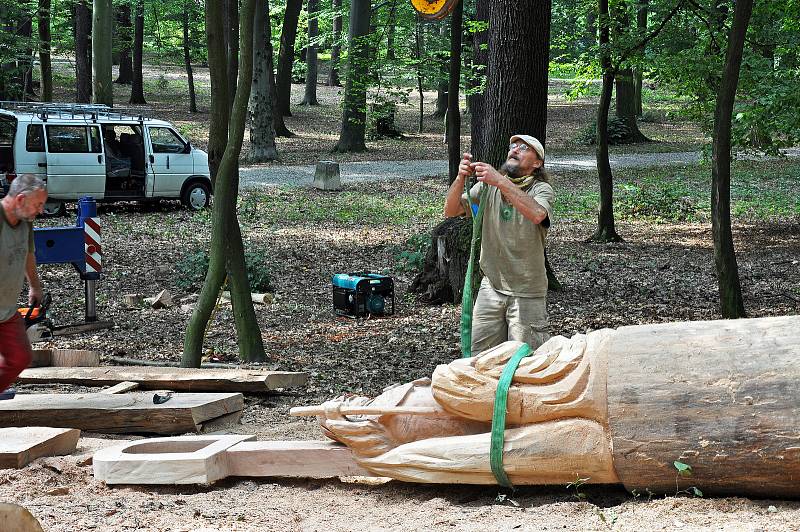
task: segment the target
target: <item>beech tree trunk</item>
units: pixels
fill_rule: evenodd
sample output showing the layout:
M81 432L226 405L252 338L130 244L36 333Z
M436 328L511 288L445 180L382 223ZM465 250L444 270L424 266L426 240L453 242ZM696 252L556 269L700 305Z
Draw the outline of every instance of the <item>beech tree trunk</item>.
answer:
M741 0L735 3L733 24L730 30L725 64L716 102L712 154L712 230L720 297L720 305L723 318L739 318L745 316L745 312L731 228L730 205L730 182L731 120L738 83L745 39L753 7L753 0Z
M231 111L227 145L218 170L212 216L212 236L209 269L197 304L188 327L181 364L185 367L200 367L203 337L210 314L227 270L230 276L233 309L241 359L251 361L264 361L266 357L260 332L253 307L244 259L244 252L239 224L236 214L236 202L238 194L238 160L242 145L253 70L253 22L256 0L244 0L242 7L240 37L241 62L234 104ZM214 73L223 75L222 82L227 84L227 69L225 63L225 50L221 14L215 0L206 0L207 17L216 28L208 31L209 39L209 65L211 69L212 57L216 53L222 54L213 60L215 64ZM223 94L225 98L212 103L212 107L224 107L227 114L228 104L227 94ZM211 38L220 41L212 44ZM217 123L217 129L225 124Z
M39 56L41 72L41 94L40 99L44 102L52 102L53 98L52 68L51 57L51 31L50 27L51 15L51 0L39 0L38 18L39 50Z
M225 6L225 19L224 34L227 59L228 92L229 104L232 107L235 94L235 88L237 85L237 80L239 69L239 0L224 0Z
M613 209L613 175L610 165L608 147L608 118L615 76L616 72L612 66L609 47L610 43L609 16L608 0L599 0L598 5L599 42L600 46L600 62L603 73L601 94L597 112L596 139L596 161L600 191L600 201L598 217L598 227L596 231L588 240L597 242L617 242L622 241L615 228Z
M134 104L146 104L143 91L143 63L144 21L144 0L136 0L135 8L134 27L133 56L133 74L131 92L129 103Z
M276 84L277 92L277 111L284 116L291 116L290 105L292 77L292 70L294 59L294 49L300 12L302 8L302 0L287 0L281 36Z
M649 0L638 0L637 13L637 29L642 36L646 33L648 26ZM635 98L636 114L640 118L643 113L642 97L643 81L643 76L641 68L636 68L634 72ZM644 45L639 52L643 54L646 51Z
M305 95L301 105L318 105L317 97L318 63L318 48L315 41L319 38L318 22L319 0L308 0L307 8L308 16L308 45L306 49L306 65L307 69L305 83Z
M93 77L92 90L92 102L99 103L113 106L112 61L112 51L113 11L112 0L93 0L92 35L92 73Z
M329 73L327 83L328 86L341 86L339 78L340 55L342 28L341 0L332 0L332 9L334 13L332 32L333 32L333 44L331 48L331 57Z
M121 84L131 84L133 75L133 71L131 55L132 34L131 8L129 3L124 3L118 6L116 14L116 19L117 25L114 33L115 39L118 43L119 53L119 71L118 76L114 83Z
M205 15L208 56L209 74L211 82L211 94L210 123L208 149L209 165L213 187L216 192L216 179L221 160L228 142L228 124L230 120L230 108L227 104L230 100L229 95L227 57L228 48L224 36L225 31L224 25L226 6L217 0L206 0L206 8Z
M87 103L91 101L92 90L91 59L91 51L92 15L89 7L88 0L78 0L75 4L75 28L74 36L76 51L75 49L76 58L75 62L76 78L76 102L81 103Z
M278 157L275 140L275 131L273 125L273 107L272 94L268 72L271 67L270 59L272 54L271 37L271 30L269 22L269 0L258 0L254 20L253 45L253 76L249 111L250 135L250 151L248 158L254 162L264 162L274 160Z
M369 0L351 0L348 58L348 64L344 98L342 125L339 140L332 151L345 152L360 152L366 150L365 139L366 115L367 74L369 62L369 46L368 37L370 29L371 7Z
M627 141L636 143L650 141L639 129L636 94L636 87L633 70L632 68L626 68L617 72L615 81L616 83L616 116L625 122L630 131Z
M470 129L471 143L470 150L475 160L485 160L486 150L483 143L483 134L485 118L485 91L476 93L467 97L467 101L470 111ZM484 30L473 34L473 61L472 65L474 78L479 81L485 75L488 64L488 31ZM487 22L489 15L487 2L476 2L475 22Z
M192 0L186 0L184 3L182 16L183 36L183 47L185 67L187 76L189 95L189 110L192 114L197 112L197 108L195 88L193 77L193 72L191 62L191 47L189 31L189 17L192 6Z
M450 35L450 61L448 95L447 122L446 129L447 134L449 182L453 183L458 173L458 167L462 156L460 140L461 118L459 105L461 66L462 25L463 13L463 0L460 0L456 5L450 17L451 24Z
M437 86L437 93L436 108L431 118L443 118L447 112L448 106L448 98L447 91L449 86L447 61L444 54L437 54L437 58L440 64L440 77ZM441 21L439 28L441 41L444 41L447 36L447 26L446 21Z

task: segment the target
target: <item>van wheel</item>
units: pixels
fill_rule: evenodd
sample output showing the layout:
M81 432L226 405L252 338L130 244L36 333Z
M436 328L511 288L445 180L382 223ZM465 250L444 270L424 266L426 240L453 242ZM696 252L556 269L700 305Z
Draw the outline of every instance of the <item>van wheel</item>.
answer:
M209 205L210 190L207 184L201 181L196 181L189 184L183 191L181 197L182 204L189 210L198 211L203 209Z
M43 210L43 215L50 217L55 217L62 216L66 214L66 207L64 202L54 200L50 200L45 203Z

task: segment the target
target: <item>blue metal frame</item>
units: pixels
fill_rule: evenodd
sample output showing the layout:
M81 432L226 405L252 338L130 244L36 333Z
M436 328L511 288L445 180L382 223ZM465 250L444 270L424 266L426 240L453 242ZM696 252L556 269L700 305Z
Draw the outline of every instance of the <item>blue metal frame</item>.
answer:
M101 272L86 272L84 221L87 218L97 217L97 207L95 199L88 196L80 199L76 225L72 227L35 228L34 233L35 253L37 264L60 264L71 263L79 273L82 280L98 280Z

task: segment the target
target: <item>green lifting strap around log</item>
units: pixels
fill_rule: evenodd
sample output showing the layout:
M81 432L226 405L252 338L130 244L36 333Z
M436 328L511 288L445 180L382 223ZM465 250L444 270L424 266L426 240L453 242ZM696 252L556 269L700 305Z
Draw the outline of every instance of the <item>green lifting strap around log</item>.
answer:
M477 213L473 212L473 222L469 261L466 272L462 297L461 328L461 343L462 357L467 358L471 357L472 324L474 303L473 292L473 287L474 267L480 247L482 228L482 221L486 202L484 200L488 189L484 186L479 197L479 202ZM469 192L469 181L465 180L465 189L470 209L472 207Z
M490 464L492 472L500 485L510 489L514 488L507 475L503 465L504 434L506 417L508 392L511 382L521 360L531 354L531 348L527 343L519 347L506 364L499 379L496 391L493 413L490 446Z

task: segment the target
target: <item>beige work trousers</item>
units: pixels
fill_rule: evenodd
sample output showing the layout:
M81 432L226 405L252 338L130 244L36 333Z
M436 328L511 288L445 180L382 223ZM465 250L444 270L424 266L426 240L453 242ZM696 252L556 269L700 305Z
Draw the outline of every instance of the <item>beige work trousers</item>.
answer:
M548 331L549 323L546 305L546 297L535 298L510 296L502 294L494 289L488 279L484 277L481 283L475 303L473 314L471 352L473 356L509 340L525 342L534 350L544 343L550 336Z

